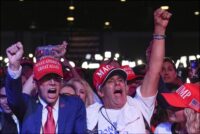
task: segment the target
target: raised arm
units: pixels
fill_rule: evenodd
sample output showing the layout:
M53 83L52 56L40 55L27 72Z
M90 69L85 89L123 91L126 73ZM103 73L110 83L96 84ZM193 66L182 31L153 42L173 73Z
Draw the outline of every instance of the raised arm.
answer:
M163 60L165 53L165 34L166 28L168 24L169 20L172 14L165 10L163 10L159 8L154 13L154 30L152 44L150 43L152 46L151 50L151 54L149 58L149 62L148 67L141 89L141 93L143 97L147 97L155 95L157 91L159 78L160 78L160 73L162 66Z
M12 110L18 118L18 119L22 120L24 115L25 109L25 102L23 99L21 91L22 89L22 85L21 76L20 78L21 72L20 61L22 57L23 53L23 47L21 43L22 42L18 42L14 44L7 48L6 52L9 60L8 72L7 74L5 86L6 88L6 92L8 100L8 103Z
M16 71L19 70L20 66L20 62L23 55L23 46L21 42L18 42L12 45L6 49L6 53L9 60L9 67L12 71Z

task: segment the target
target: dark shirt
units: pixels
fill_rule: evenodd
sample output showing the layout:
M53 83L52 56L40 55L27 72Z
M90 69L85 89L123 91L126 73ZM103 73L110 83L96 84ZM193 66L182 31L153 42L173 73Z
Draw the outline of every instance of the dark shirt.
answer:
M2 112L0 112L0 133L3 134L18 134L17 130L17 126L15 122L14 123L14 119L13 119L11 114L7 114Z

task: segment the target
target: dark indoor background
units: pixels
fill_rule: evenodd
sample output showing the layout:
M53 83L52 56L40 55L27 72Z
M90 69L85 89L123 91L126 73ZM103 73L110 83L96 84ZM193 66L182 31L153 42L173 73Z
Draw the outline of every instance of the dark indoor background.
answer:
M104 50L109 50L114 53L119 52L123 59L127 59L132 60L140 58L144 60L145 58L145 50L151 38L153 30L153 11L159 7L165 5L169 5L169 10L173 15L167 30L166 49L166 56L170 56L175 60L182 56L186 56L199 54L199 15L195 17L194 12L199 10L199 0L181 1L176 1L172 0L168 1L134 1L128 0L124 3L120 2L120 0L82 0L55 0L48 1L36 0L32 1L28 0L21 1L17 0L1 0L1 34L0 55L5 57L5 49L11 44L17 41L21 41L24 45L25 55L29 53L34 53L34 49L39 45L56 44L62 42L63 40L67 40L69 44L66 57L74 61L78 64L82 63L87 52L93 54L98 53L103 54ZM75 21L70 23L66 21L66 17L70 15L75 16ZM69 11L68 6L72 3L75 7L75 11ZM110 26L105 28L104 24L105 21L110 21Z

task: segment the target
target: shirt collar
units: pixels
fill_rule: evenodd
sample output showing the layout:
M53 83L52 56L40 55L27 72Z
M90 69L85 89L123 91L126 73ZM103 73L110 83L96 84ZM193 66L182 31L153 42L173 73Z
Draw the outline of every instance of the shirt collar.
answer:
M47 105L47 104L39 95L38 98L44 109ZM59 96L54 106L53 107L54 110L58 111L59 100Z

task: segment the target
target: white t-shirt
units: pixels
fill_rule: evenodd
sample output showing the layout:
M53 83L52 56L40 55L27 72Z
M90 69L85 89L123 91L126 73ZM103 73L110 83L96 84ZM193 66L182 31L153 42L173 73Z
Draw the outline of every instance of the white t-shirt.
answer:
M158 124L155 129L154 133L157 134L172 134L171 130L172 124L169 122L164 122L159 124Z
M109 117L114 126L116 126L117 131L121 133L145 133L145 126L143 118L143 115L149 124L150 124L150 120L153 114L154 107L155 105L156 95L149 97L145 98L141 96L140 89L142 87L138 87L136 91L136 96L133 98L129 96L127 97L127 101L125 105L119 110L107 110L108 117ZM98 122L98 133L106 132L110 133L114 132L114 130L112 126L107 120L107 123L104 117L103 118L100 109L102 106L102 104L96 103L92 105L90 105L87 109L87 126L88 130L93 130L97 124ZM104 108L102 108L102 112L107 116Z
M101 134L109 133L110 134L114 134L116 132L117 124L117 118L119 115L121 111L122 110L118 110L108 109L102 108L99 115L98 120L99 118L98 125L98 133Z

